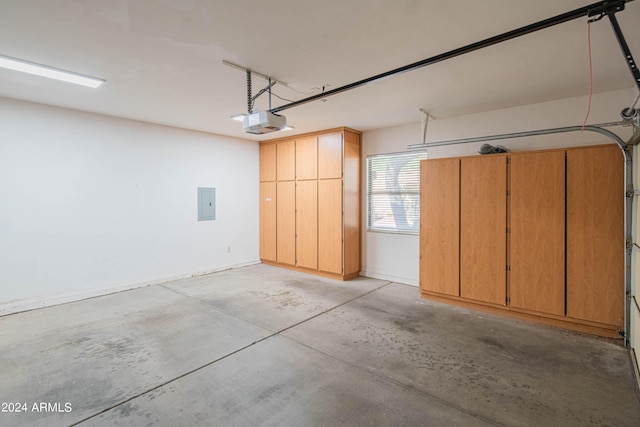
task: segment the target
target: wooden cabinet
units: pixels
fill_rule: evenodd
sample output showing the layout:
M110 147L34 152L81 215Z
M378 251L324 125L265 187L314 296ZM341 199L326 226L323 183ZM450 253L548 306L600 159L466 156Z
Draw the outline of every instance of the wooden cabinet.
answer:
M277 256L277 262L290 265L295 265L296 246L295 231L296 233L295 196L295 181L277 181L277 219L276 224Z
M276 181L276 145L264 145L260 147L260 182L271 181Z
M502 305L506 304L506 181L506 172L507 160L505 156L462 158L461 163L460 194L460 296L476 300Z
M295 142L295 161L296 179L300 180L317 179L318 175L317 171L318 169L318 146L316 137L299 138Z
M260 182L260 251L261 255L265 260L276 261L276 208L277 204L276 193L276 182Z
M295 180L295 167L296 163L295 150L295 140L285 141L276 145L277 181L284 181Z
M526 154L515 154L511 156L510 173L511 182L510 199L511 222L510 227L510 303L513 307L558 315L564 315L565 212L565 151L552 151Z
M420 286L422 290L448 295L459 296L459 292L460 216L460 158L451 159L435 159L428 162L421 162L420 207Z
M345 280L358 276L360 269L360 198L361 193L360 174L360 132L345 128L331 130L262 142L260 151L261 179L273 177L277 195L275 224L267 219L270 214L261 212L261 258L265 262ZM275 234L275 259L269 250L269 243L263 240ZM275 172L267 172L274 161ZM262 230L262 227L270 227L274 230Z
M297 181L296 187L296 266L313 269L318 269L318 180L309 180L307 181Z
M259 161L260 191L260 254L263 259L273 262L277 262L277 212L278 208L277 199L277 185L276 181L277 177L277 158L276 145L261 145L259 151L260 157Z
M342 133L329 133L318 137L318 178L321 179L342 178L343 156L343 137Z
M623 157L617 146L608 146L567 152L567 315L574 318L611 324L621 325L623 321L624 299L624 260L622 255L624 248L624 200L621 196L623 192Z
M319 237L318 242L319 264L319 270L331 273L341 274L342 270L342 251L337 251L334 249L342 247L342 235L343 231L342 222L342 179L328 179L318 181L318 196L319 201L318 218L318 227Z
M421 161L420 289L424 296L558 326L613 337L623 328L624 293L624 217L623 157L617 145L601 146Z
M360 133L346 132L343 135L344 142L343 149L343 184L342 188L343 194L343 213L342 217L343 221L343 271L349 276L354 277L359 275L361 264L361 230L360 225L361 215L360 166L361 156Z

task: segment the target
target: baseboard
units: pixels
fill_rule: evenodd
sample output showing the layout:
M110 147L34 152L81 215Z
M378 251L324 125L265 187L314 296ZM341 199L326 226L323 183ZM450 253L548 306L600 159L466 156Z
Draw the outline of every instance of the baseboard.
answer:
M110 285L64 293L51 295L44 295L32 297L0 303L0 317L27 311L64 304L77 301L130 290L169 282L188 278L201 276L218 272L228 270L259 264L261 260L256 260L242 263L218 267L211 269L151 280L141 282Z
M410 285L413 286L419 286L419 281L416 279L410 278L391 275L377 273L364 270L360 272L360 275L365 277L383 280L389 281L397 283Z
M213 269L200 271L187 275L186 278L195 277L201 276L223 271L235 269L254 265L261 264L260 259L250 261L236 264L225 266L217 267Z

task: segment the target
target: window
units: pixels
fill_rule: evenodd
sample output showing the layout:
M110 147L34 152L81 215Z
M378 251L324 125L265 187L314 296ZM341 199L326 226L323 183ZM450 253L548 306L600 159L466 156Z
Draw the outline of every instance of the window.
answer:
M409 152L368 156L367 163L367 230L374 231L414 234L419 234L420 161L427 158L427 152Z

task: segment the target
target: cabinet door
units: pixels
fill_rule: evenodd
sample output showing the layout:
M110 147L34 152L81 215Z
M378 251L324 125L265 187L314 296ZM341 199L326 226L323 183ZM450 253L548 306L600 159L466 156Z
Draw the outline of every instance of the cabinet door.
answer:
M276 181L276 144L270 144L268 145L261 145L259 154L260 156L260 181Z
M317 269L318 265L318 229L317 225L318 221L318 187L316 179L311 181L298 181L296 185L296 266L313 269Z
M459 242L460 160L455 158L427 160L420 163L420 187L421 191L420 202L420 286L422 290L450 295L459 296Z
M277 204L276 193L276 182L260 182L260 255L261 259L269 261L276 261L276 208Z
M342 179L318 180L318 268L323 271L333 273L342 274L342 230Z
M466 298L503 305L506 303L506 156L484 156L461 159L460 275L460 295Z
M318 179L342 178L342 133L335 133L318 136Z
M526 154L515 154L511 156L510 177L510 280L509 293L510 305L514 307L564 316L565 305L565 151L553 151Z
M300 180L317 179L317 166L318 162L317 143L317 137L311 137L309 138L304 138L296 140L295 153L296 165L295 163L296 179Z
M295 181L285 181L281 182L277 182L277 262L285 264L295 265Z
M600 147L567 150L567 316L580 319L621 326L623 323L624 309L624 162L622 154L616 145Z
M287 141L277 143L276 153L277 163L276 171L277 173L277 181L295 180L295 140Z

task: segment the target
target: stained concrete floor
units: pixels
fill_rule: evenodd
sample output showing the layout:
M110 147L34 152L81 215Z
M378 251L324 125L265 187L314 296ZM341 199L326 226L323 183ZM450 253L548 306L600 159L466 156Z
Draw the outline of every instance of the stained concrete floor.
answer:
M158 285L0 318L0 401L7 412L0 412L1 426L145 426L254 426L375 425L440 426L640 426L640 401L635 387L628 352L619 345L574 333L493 316L421 299L415 287L363 278L344 283L263 265L254 266ZM27 412L14 412L18 404Z

